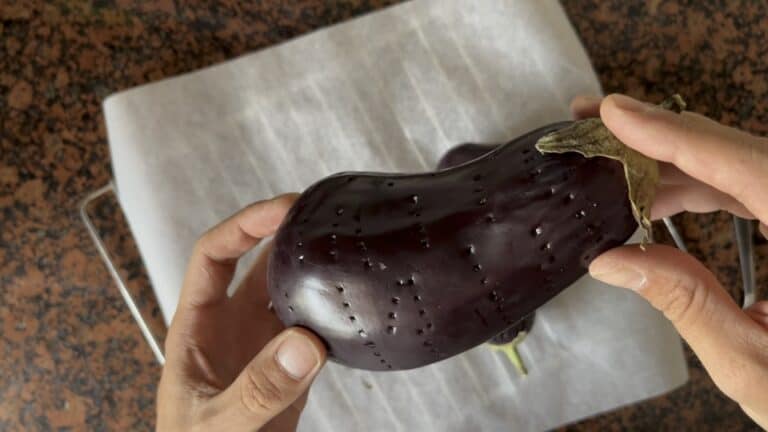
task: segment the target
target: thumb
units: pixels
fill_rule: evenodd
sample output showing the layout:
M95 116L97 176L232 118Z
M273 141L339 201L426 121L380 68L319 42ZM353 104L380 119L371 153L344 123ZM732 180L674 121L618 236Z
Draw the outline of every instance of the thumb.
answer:
M768 346L764 330L741 310L720 284L712 273L694 258L672 247L660 245L649 245L645 252L636 246L625 246L607 252L595 259L590 266L590 272L593 277L606 283L634 290L668 318L697 355L716 383L727 395L738 401L752 400L757 376L766 379L765 372L762 368L765 350Z
M219 430L238 431L250 431L258 429L285 410L305 393L326 359L326 350L319 338L306 329L295 327L285 330L268 343L245 368L230 386L213 401L217 406L212 412L220 413L216 422Z

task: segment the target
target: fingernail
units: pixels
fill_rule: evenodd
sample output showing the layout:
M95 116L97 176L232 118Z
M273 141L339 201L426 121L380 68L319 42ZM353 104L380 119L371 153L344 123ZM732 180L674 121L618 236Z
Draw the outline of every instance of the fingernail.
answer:
M628 96L620 94L615 94L610 96L614 102L615 106L621 110L631 112L644 112L648 110L649 106L642 102Z
M601 260L598 258L592 262L589 269L590 275L594 278L607 284L634 290L639 290L645 285L646 279L644 274L633 268L611 261Z
M276 355L276 359L281 368L289 375L295 379L300 380L307 376L315 367L318 362L318 357L315 349L311 342L305 337L300 334L294 333L290 333L278 348Z

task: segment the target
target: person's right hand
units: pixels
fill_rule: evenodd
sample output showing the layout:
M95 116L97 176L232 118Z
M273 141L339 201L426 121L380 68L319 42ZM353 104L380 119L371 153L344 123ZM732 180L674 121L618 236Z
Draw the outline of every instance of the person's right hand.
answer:
M697 355L719 388L739 404L746 413L765 429L768 425L768 301L759 301L744 311L735 303L711 272L691 256L671 247L651 244L645 253L636 246L625 246L606 252L589 265L592 276L607 283L634 290L666 315ZM574 100L572 108L578 118L599 114L607 127L625 144L661 162L661 182L651 216L657 219L684 211L705 212L724 210L742 217L761 220L760 231L768 236L768 139L754 136L719 124L700 115L688 112L678 114L620 95L612 95L602 100L584 97Z

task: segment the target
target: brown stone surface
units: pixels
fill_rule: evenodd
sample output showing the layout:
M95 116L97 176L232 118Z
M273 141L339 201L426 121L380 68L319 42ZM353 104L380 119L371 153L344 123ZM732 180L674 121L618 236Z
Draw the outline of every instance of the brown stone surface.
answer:
M0 0L0 431L74 430L148 430L153 427L155 390L160 372L77 216L77 203L86 193L110 181L109 158L100 102L115 91L203 67L396 2L392 0L188 1L95 0L90 2ZM562 0L594 63L606 91L621 91L655 101L676 90L686 96L692 109L758 134L768 134L768 5L759 1ZM668 395L591 419L562 430L754 430L755 426L715 388L697 360L689 353L691 382ZM728 216L717 214L677 217L693 254L703 260L729 289L738 293L739 277ZM140 260L112 197L95 203L92 210L125 278L158 332L162 334L159 313ZM761 286L768 285L768 247L763 241L758 247Z

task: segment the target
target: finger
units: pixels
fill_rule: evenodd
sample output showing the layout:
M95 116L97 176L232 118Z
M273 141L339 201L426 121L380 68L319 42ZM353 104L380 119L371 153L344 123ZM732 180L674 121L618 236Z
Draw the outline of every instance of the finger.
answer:
M759 230L763 236L767 239L768 239L768 225L765 225L767 224L761 222L759 225Z
M600 113L600 103L603 98L591 96L577 96L571 101L570 109L574 119L579 120L587 118L598 117Z
M301 414L305 406L308 395L306 390L295 402L287 407L283 414L274 418L263 426L262 430L267 431L296 431Z
M601 103L601 116L606 125L622 142L652 158L674 164L684 172L732 196L743 203L755 215L762 220L768 220L768 145L765 140L732 128L728 128L702 116L688 112L680 114L651 106L622 95L611 95Z
M247 207L215 227L202 236L195 245L187 270L179 304L180 307L198 307L216 303L226 299L228 286L232 279L239 258L260 242L261 238L273 234L296 199L296 195L291 194L277 197L270 200L258 202Z
M274 244L270 242L260 253L257 259L242 281L233 295L233 301L247 303L249 307L267 308L270 298L267 289L267 281L266 274L269 260L269 256Z
M326 359L326 351L322 342L308 330L294 327L284 331L267 344L264 348L246 367L234 383L212 401L218 430L237 431L250 431L261 427L286 409L304 394Z
M768 330L768 301L761 301L755 303L746 309L745 310L746 314L756 322Z
M703 183L686 174L674 165L669 163L659 162L659 176L660 174L659 183L662 184L676 185L699 184L703 184Z
M651 212L651 217L655 220L674 215L684 211L696 213L706 213L723 210L746 219L755 219L753 215L739 202L732 197L707 185L701 184L694 184L690 185L662 185L658 188Z
M768 386L768 379L761 360L768 345L768 334L739 308L719 283L712 273L692 257L671 247L660 245L649 245L646 252L635 246L627 246L612 250L595 259L590 266L592 276L606 283L635 290L668 318L698 356L719 387L728 395L738 401L743 401L755 396L755 392L750 389L752 379Z

